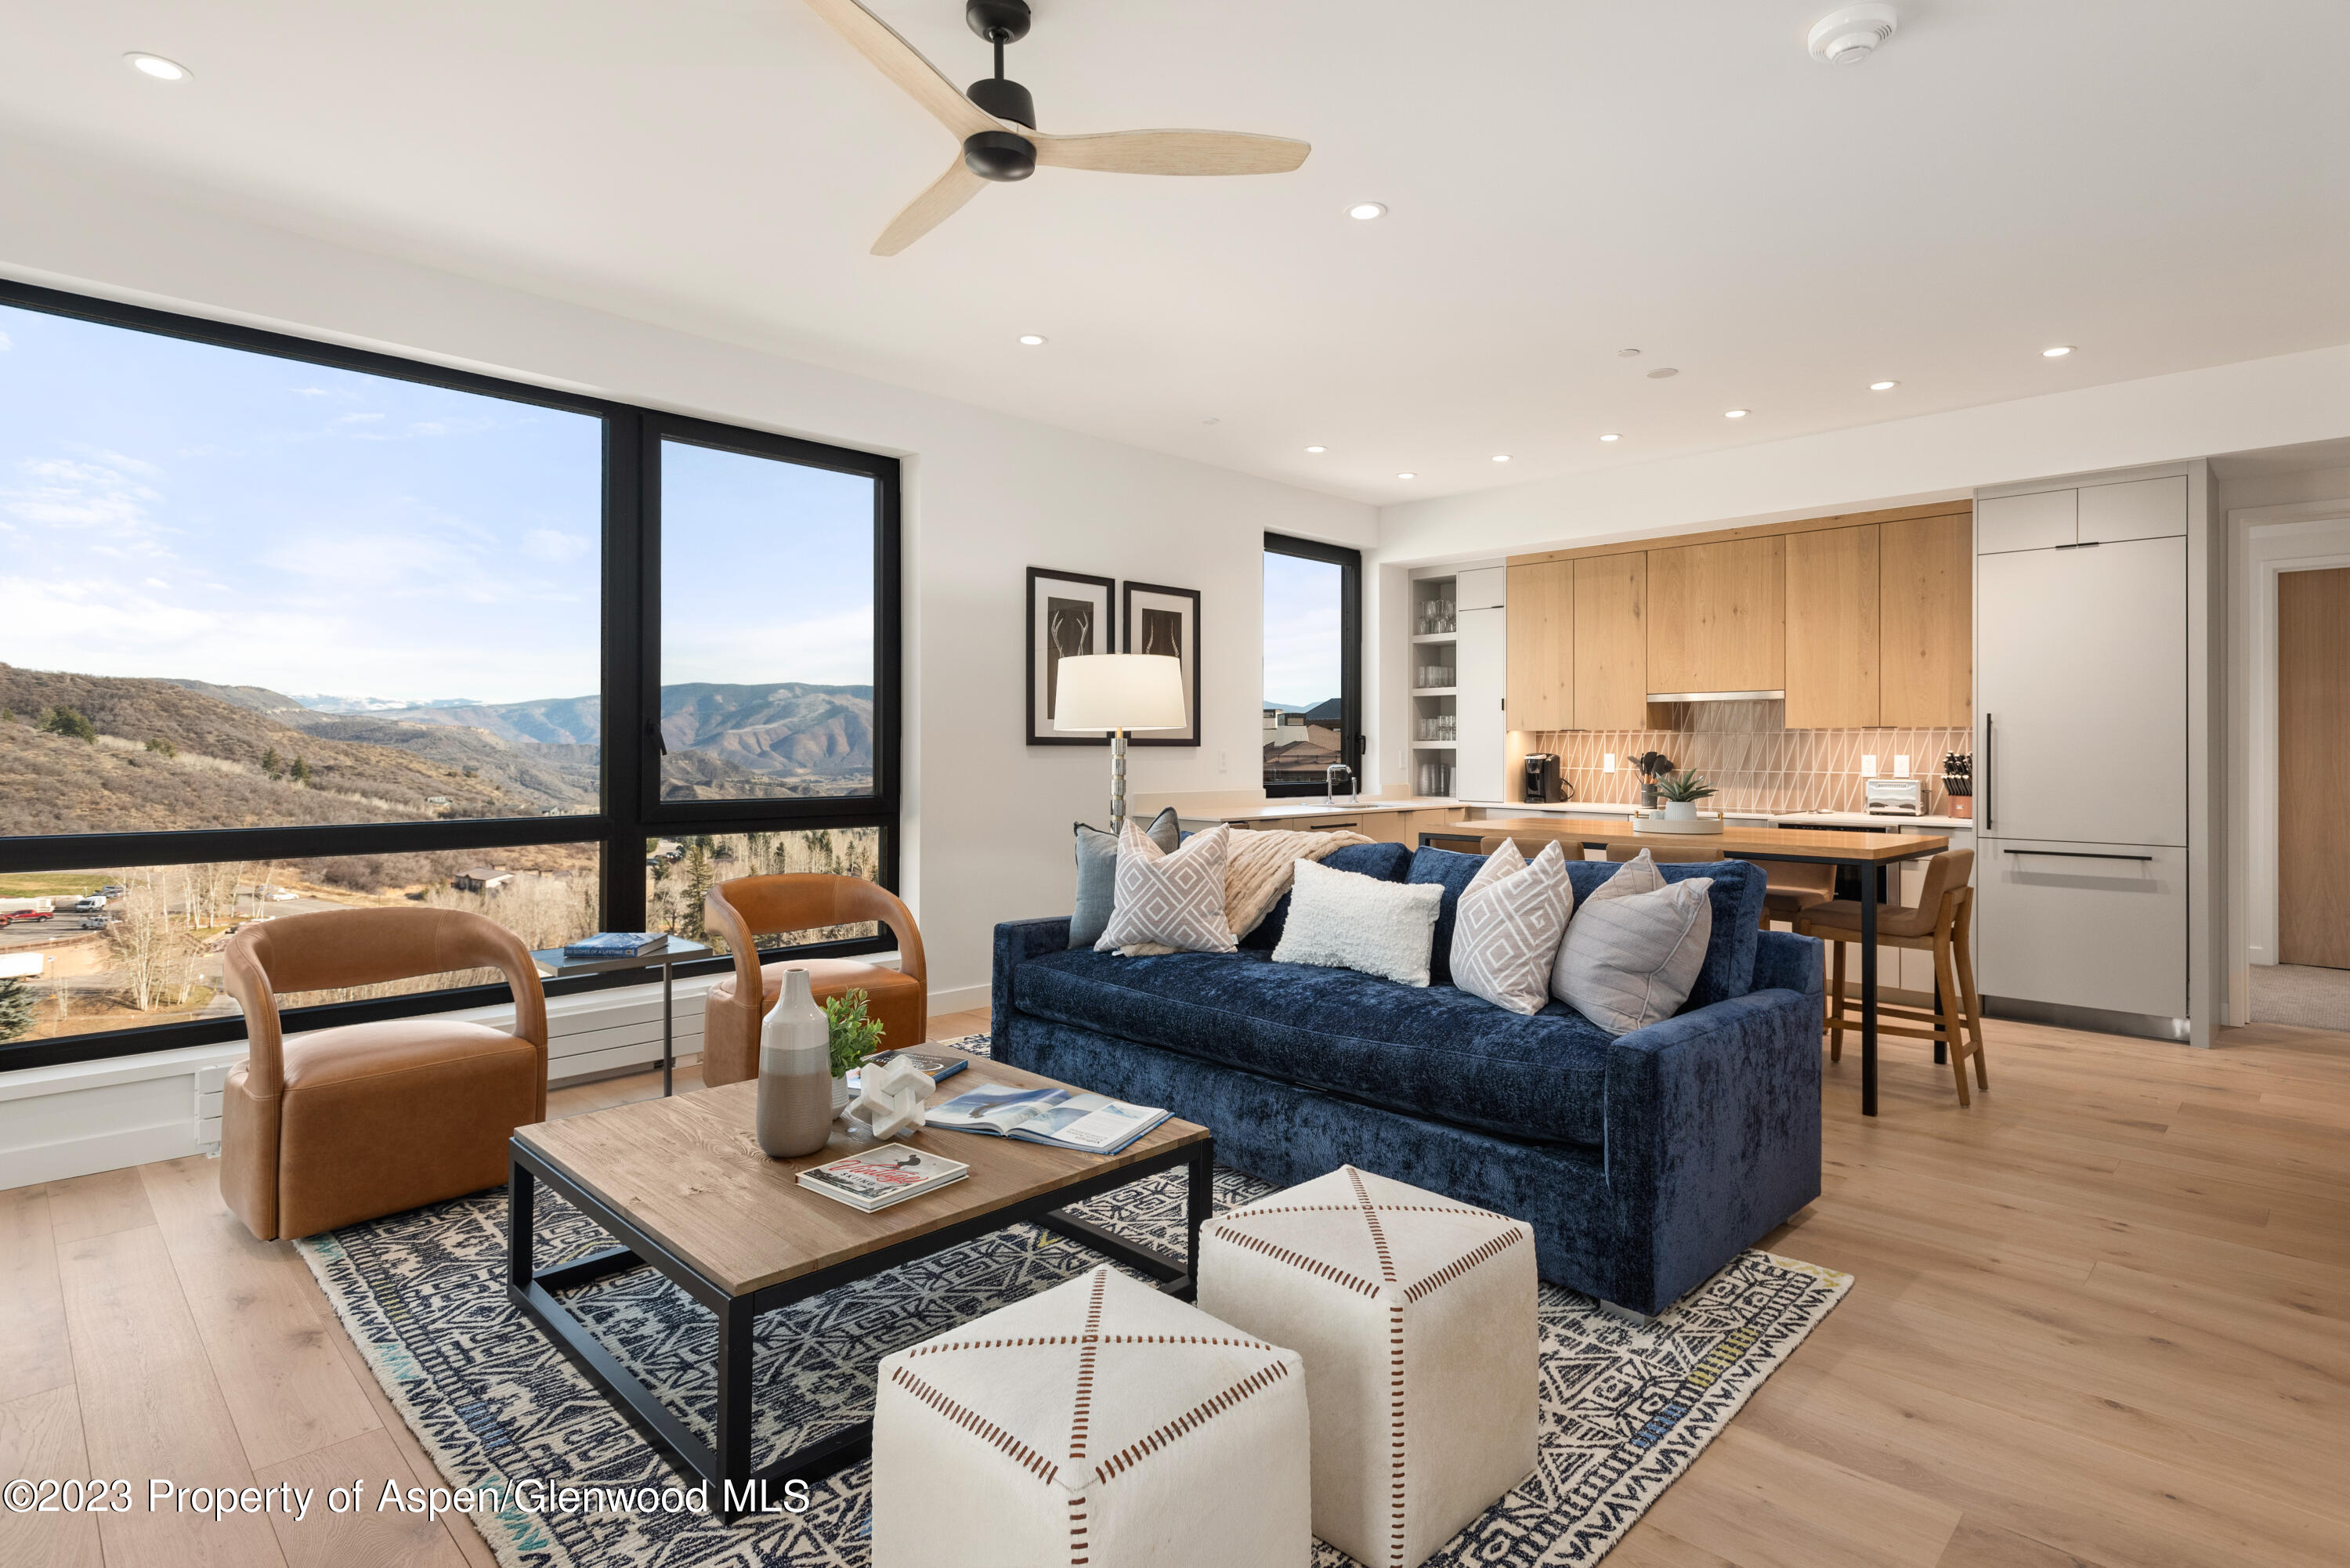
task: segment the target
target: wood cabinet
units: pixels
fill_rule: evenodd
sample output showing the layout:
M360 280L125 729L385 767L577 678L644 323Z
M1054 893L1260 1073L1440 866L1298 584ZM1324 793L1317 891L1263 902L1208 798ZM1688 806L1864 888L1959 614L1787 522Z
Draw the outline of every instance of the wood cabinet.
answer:
M1791 729L1860 728L1888 722L1881 717L1880 524L1790 535L1785 538L1784 725Z
M1513 731L1557 731L1575 728L1574 678L1575 646L1575 563L1561 561L1508 567L1507 587L1506 728Z
M1881 705L1878 723L1901 728L1970 727L1972 681L1972 559L1970 514L1960 514L1889 522L1881 525ZM1792 688L1789 724L1794 725Z
M1572 566L1574 599L1572 706L1577 727L1589 730L1642 729L1648 727L1648 554L1635 552L1554 564Z
M1785 535L1649 550L1648 554L1648 684L1653 692L1670 693L1783 690L1785 677Z

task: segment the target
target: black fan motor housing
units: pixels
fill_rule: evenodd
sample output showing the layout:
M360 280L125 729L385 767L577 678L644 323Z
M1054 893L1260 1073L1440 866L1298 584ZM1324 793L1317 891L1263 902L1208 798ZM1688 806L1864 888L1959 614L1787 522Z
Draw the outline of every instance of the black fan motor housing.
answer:
M1026 139L1009 131L983 131L967 138L963 144L963 161L972 172L990 181L1006 182L1024 180L1034 173L1036 164L1035 145Z
M993 42L1012 43L1024 37L1030 28L1031 14L1025 0L966 0L966 23L975 34Z
M1035 129L1035 116L1032 94L1023 84L999 77L974 81L967 90L967 97L974 105L997 119Z

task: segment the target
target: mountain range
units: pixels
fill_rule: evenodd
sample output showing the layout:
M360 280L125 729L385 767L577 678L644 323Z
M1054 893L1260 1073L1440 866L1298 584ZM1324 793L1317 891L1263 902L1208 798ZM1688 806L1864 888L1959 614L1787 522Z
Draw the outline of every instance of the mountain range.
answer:
M446 701L377 709L373 699L298 698L272 689L183 680L93 677L0 666L0 706L28 728L58 706L85 715L101 738L99 745L36 732L18 749L19 800L26 821L0 831L42 833L594 811L599 794L601 711L596 695L498 704ZM662 795L672 800L860 794L874 780L872 688L778 682L760 684L684 683L661 689ZM282 774L299 758L309 776L307 789L266 774L272 756ZM364 809L330 803L334 794L364 797ZM347 711L321 711L313 701L342 702Z

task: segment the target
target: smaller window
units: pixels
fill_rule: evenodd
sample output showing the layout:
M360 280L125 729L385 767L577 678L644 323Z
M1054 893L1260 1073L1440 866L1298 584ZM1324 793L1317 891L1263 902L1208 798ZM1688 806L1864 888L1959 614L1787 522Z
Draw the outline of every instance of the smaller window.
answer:
M1263 561L1263 779L1267 796L1317 794L1328 788L1333 765L1343 765L1352 784L1360 784L1359 552L1267 534Z

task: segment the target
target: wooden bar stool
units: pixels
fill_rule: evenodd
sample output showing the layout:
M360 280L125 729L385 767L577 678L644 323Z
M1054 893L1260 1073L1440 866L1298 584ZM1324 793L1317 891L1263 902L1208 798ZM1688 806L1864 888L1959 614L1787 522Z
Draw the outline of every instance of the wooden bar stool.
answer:
M1837 868L1834 866L1765 861L1754 863L1766 871L1766 898L1760 926L1766 930L1777 920L1794 925L1805 911L1833 900Z
M1927 1027L1878 1023L1879 1033L1931 1040L1946 1049L1961 1107L1971 1104L1965 1063L1971 1057L1977 1086L1988 1090L1980 1003L1970 958L1972 850L1958 850L1929 859L1918 905L1881 907L1876 927L1879 945L1932 952L1937 978L1937 1008L1931 1010L1879 1002L1878 1016L1919 1021ZM1843 1030L1860 1027L1861 1016L1845 994L1846 944L1858 940L1860 911L1856 900L1833 900L1804 909L1795 920L1795 931L1832 942L1833 964L1826 1023L1832 1061L1840 1059Z

